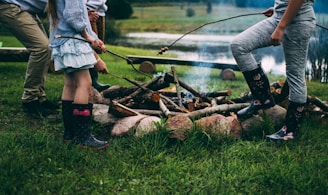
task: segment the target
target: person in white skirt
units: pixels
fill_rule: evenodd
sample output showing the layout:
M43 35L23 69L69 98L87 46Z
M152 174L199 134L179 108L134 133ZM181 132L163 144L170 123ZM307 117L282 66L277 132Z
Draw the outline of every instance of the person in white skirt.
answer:
M55 71L63 70L65 81L62 94L62 111L64 126L64 141L70 141L81 146L96 149L100 149L108 147L108 142L96 139L91 133L92 111L93 105L88 102L89 98L89 92L91 88L91 78L89 73L89 69L94 67L97 61L94 54L94 50L100 53L107 51L105 45L92 30L88 17L88 14L85 0L49 0L47 9L50 22L50 47L52 51L51 57L54 61ZM95 67L99 72L108 73L106 66L99 66L99 64ZM62 35L62 39L57 37Z

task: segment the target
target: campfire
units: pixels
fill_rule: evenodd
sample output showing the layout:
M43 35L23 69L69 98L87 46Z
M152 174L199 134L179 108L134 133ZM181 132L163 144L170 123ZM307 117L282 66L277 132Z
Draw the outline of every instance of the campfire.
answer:
M276 101L277 105L272 108L259 113L259 115L244 121L239 121L237 117L234 113L243 108L248 106L252 97L250 93L244 93L239 98L229 99L232 93L229 89L215 92L199 92L191 87L186 83L180 80L172 70L172 74L167 73L161 76L157 76L148 82L141 84L128 80L135 86L113 86L105 90L100 93L94 89L90 92L90 102L94 103L94 119L113 136L121 136L126 134L140 136L158 129L158 125L163 125L171 132L170 137L177 138L182 140L186 139L186 131L191 130L194 125L198 126L202 129L218 136L227 135L237 139L241 138L243 131L249 131L251 126L258 124L263 121L262 116L267 115L272 119L274 125L278 127L282 122L286 113L286 105L288 94L288 86L286 82L278 81L271 85L271 92ZM326 103L315 97L308 96L308 113L315 113L316 118L321 121L327 121L327 117L328 107ZM184 89L183 93L180 88Z

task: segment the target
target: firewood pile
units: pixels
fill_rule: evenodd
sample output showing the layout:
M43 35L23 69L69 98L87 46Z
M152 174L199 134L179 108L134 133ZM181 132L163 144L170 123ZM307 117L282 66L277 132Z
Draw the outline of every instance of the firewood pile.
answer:
M252 97L250 93L246 93L237 98L233 99L227 98L232 95L230 90L226 90L206 93L197 91L184 82L178 79L173 68L172 74L167 73L162 76L158 76L150 81L142 84L128 80L135 86L113 86L105 90L100 93L94 89L90 91L90 102L94 104L94 120L113 136L129 135L133 134L138 137L155 130L162 126L171 131L170 137L183 140L186 139L186 131L190 130L195 126L199 126L203 130L218 136L227 135L237 139L241 138L243 131L249 131L251 127L263 121L262 116L267 114L273 121L275 127L279 128L283 121L286 113L286 105L288 94L288 86L285 82L277 81L271 85L271 92L275 99L277 105L270 109L263 111L257 116L240 122L234 113L243 108L248 106ZM327 118L328 107L326 103L314 97L309 97L309 108L312 112L316 111L318 118Z

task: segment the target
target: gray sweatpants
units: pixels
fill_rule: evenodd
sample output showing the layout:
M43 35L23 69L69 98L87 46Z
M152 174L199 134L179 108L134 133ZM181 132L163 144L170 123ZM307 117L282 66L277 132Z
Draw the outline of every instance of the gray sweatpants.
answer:
M0 20L1 24L7 27L10 31L30 52L30 54L25 75L24 90L22 98L22 102L28 102L36 100L44 101L46 97L45 90L45 81L47 72L49 68L50 57L49 40L42 23L38 17L24 10L18 6L14 4L0 4Z
M315 27L315 20L313 16L313 19L301 20L294 21L287 26L282 44L286 63L286 73L289 86L289 100L298 103L305 103L307 98L307 92L305 74L309 41ZM231 43L231 47L232 53L239 67L242 72L254 70L258 67L259 62L256 61L251 52L256 49L271 46L270 39L271 35L274 31L278 24L280 19L275 16L273 16L254 25L238 35L234 39Z

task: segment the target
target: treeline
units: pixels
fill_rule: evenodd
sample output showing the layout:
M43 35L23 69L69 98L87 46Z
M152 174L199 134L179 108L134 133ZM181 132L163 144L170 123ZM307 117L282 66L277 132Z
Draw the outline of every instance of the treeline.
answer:
M252 7L263 8L270 7L274 5L274 0L267 0L263 1L257 0L108 0L107 3L108 5L115 4L117 5L117 2L124 4L148 4L157 3L155 4L164 3L162 4L171 3L204 3L209 4L207 3L216 4L222 4L233 5L239 7ZM315 11L318 13L328 13L328 1L326 0L315 0L314 7Z

